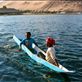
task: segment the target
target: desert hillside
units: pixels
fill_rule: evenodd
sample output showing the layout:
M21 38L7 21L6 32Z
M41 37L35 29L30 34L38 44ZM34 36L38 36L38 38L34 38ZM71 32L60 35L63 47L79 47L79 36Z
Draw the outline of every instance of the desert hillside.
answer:
M31 0L21 1L17 0L19 1L12 0L14 1L9 1L5 0L7 1L0 2L0 8L3 8L1 7L6 6L8 8L15 8L15 9L24 11L25 10L30 10L38 12L44 11L47 12L47 11L52 12L82 12L82 1L80 0Z

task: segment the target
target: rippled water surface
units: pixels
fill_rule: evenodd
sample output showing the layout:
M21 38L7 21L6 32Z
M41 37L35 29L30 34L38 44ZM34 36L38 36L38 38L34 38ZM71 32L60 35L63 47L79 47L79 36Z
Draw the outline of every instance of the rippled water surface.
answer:
M82 82L82 15L20 15L18 16L0 16L0 82ZM56 55L60 63L64 66L70 70L74 70L77 72L73 73L65 74L61 74L54 72L50 72L50 70L44 66L32 60L27 54L22 51L18 52L18 47L12 38L13 34L14 34L22 38L25 35L23 34L27 31L29 31L32 33L32 37L35 39L39 46L41 48L45 51L46 51L45 38L48 36L50 36L56 39Z

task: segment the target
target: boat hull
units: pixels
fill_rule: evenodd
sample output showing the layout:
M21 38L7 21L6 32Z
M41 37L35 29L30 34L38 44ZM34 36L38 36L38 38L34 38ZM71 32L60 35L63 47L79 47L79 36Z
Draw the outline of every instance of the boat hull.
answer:
M51 69L52 70L53 70L60 73L71 73L69 72L73 73L75 71L70 71L64 67L60 64L59 63L59 67L56 66L52 64L41 58L36 55L38 54L33 54L25 45L21 45L22 50L24 50L28 55L29 56L34 60L37 62L38 62ZM44 54L46 53L43 51L34 44L33 43L33 48L38 52L42 52ZM21 41L14 35L13 34L13 38L18 45L20 45Z

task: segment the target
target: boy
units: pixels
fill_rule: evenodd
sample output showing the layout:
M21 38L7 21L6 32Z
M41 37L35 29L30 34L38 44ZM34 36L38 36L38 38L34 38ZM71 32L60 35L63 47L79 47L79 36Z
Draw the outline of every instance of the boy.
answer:
M25 33L26 39L22 40L19 47L21 47L22 43L23 44L30 50L32 51L30 52L36 53L36 51L32 48L32 44L33 42L36 46L37 45L34 39L32 38L31 37L31 33L29 32L27 32Z
M55 40L53 38L49 37L46 39L46 43L48 48L46 52L46 60L51 63L54 64L54 65L59 67L59 65L57 59L55 55L55 50L53 46L54 44L55 46Z

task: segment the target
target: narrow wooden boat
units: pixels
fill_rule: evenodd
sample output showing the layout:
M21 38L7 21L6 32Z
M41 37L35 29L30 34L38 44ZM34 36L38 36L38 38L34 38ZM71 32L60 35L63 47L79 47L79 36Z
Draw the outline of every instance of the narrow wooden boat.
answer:
M59 67L56 66L52 64L41 58L36 55L38 54L33 54L25 45L21 45L22 50L24 50L27 54L29 56L34 60L37 62L38 62L51 69L52 70L53 70L60 73L74 73L76 71L71 71L66 68L60 64L59 63ZM45 56L46 53L34 44L32 44L32 47L38 52L36 53L40 52L44 54ZM21 41L14 35L13 34L13 38L18 45L20 45Z

